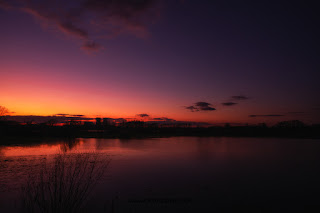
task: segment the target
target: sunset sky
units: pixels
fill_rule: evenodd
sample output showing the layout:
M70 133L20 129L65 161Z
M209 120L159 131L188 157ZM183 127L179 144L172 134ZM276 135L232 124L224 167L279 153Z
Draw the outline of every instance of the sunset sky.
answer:
M187 0L183 1L175 0L121 0L117 1L105 0L0 0L0 105L8 108L12 115L35 115L48 116L61 113L85 115L89 117L133 118L145 113L151 118L165 117L181 121L190 121L216 123L255 123L297 119L310 123L320 123L319 45L320 31L318 7L309 3L294 1L274 1L257 1L253 4L245 4L240 1L217 2L211 0L203 1Z

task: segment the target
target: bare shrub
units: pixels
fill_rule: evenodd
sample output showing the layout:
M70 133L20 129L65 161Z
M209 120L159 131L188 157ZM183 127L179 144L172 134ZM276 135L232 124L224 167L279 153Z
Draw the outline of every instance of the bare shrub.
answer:
M43 161L38 171L31 172L26 183L22 188L22 198L24 211L31 212L56 213L57 212L79 212L84 206L90 193L98 181L104 173L111 159L102 158L96 153L79 153L70 155L62 154L58 154L51 163L47 161Z

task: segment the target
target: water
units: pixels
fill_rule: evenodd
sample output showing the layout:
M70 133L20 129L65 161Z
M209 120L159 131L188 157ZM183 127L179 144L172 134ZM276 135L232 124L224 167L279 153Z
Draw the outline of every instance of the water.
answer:
M31 171L35 174L42 162L51 162L58 153L64 153L70 157L80 153L98 154L100 159L111 160L103 176L97 183L90 193L87 201L82 210L86 212L159 212L206 212L214 210L225 211L235 208L239 211L251 212L285 209L305 209L304 205L318 205L319 201L320 177L320 141L309 139L242 138L192 137L174 137L170 138L142 139L100 139L50 140L41 144L6 146L0 147L0 208L1 212L21 212L21 186L25 185Z

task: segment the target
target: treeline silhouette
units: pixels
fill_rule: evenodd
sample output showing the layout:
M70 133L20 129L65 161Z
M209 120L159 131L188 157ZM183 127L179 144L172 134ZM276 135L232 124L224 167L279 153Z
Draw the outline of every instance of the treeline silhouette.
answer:
M296 120L280 122L272 126L268 126L264 123L256 125L246 125L238 126L227 124L223 126L214 126L204 127L192 125L189 123L181 123L163 124L151 123L140 121L133 121L109 124L76 121L67 122L62 125L52 125L52 123L46 123L34 124L36 123L23 124L13 121L0 120L0 137L83 137L116 138L132 138L155 137L186 136L203 136L248 137L265 137L316 138L320 138L320 124L307 125L300 121Z

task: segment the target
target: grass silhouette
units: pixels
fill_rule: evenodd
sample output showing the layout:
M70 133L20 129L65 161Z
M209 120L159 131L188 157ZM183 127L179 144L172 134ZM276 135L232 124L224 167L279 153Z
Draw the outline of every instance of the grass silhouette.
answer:
M22 188L22 202L23 210L27 212L41 212L45 213L68 212L81 212L86 203L87 199L97 182L103 175L111 159L103 159L96 153L78 153L69 155L63 154L57 154L54 158L52 162L44 161L42 162L39 171L31 172L25 184Z

